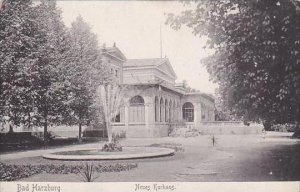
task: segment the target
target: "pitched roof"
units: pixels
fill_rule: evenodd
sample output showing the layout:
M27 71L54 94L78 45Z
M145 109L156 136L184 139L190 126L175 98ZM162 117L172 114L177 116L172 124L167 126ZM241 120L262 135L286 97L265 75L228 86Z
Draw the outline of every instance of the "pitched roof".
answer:
M123 53L119 50L119 48L114 45L115 46L102 48L102 52L105 54L107 54L115 57L125 61L126 59L126 58Z
M124 64L125 68L126 66L130 67L147 66L157 66L163 63L168 60L165 58L148 58L146 59L128 59Z
M156 67L162 70L166 72L167 70L169 74L176 78L177 77L176 74L173 69L170 63L168 58L150 58L146 59L129 59L124 63L123 67L143 67Z

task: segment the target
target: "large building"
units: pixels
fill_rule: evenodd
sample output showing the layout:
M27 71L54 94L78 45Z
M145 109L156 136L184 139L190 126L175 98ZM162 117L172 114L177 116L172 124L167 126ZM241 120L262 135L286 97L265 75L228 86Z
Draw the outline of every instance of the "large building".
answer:
M177 77L173 69L171 64L167 58L133 59L127 59L121 51L115 46L107 48L103 47L102 51L103 55L103 62L107 64L110 68L111 75L114 76L116 81L126 87L126 91L123 105L119 113L114 120L113 127L113 132L125 132L127 137L159 137L168 136L168 132L171 125L185 120L187 126L192 127L200 128L202 122L215 121L214 106L214 98L210 95L204 93L187 91L184 85L174 83Z

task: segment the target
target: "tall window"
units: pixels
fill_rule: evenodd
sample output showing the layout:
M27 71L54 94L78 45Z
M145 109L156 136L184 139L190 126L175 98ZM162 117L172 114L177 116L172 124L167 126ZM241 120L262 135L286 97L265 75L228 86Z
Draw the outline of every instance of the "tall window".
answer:
M168 102L169 101L165 100L165 122L168 122L168 113L169 111L168 106Z
M136 123L144 123L145 121L145 112L144 99L140 96L135 96L130 99L129 116L129 122Z
M160 122L163 122L164 118L164 102L162 98L160 100Z
M183 118L183 119L188 122L194 122L194 107L192 103L188 102L184 103L184 104L182 108Z
M159 100L157 96L155 98L155 122L158 122L159 120Z
M180 112L181 111L179 102L177 102L177 106L176 110L177 116L177 120L178 120L181 118L180 115L181 117Z

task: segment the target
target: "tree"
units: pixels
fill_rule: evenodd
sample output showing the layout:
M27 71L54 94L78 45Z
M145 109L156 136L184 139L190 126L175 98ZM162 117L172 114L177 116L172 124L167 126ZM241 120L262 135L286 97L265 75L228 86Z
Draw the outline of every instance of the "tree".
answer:
M8 122L17 125L23 124L29 126L31 125L33 109L33 101L31 92L32 86L32 75L31 71L36 61L36 55L38 42L35 37L35 31L37 31L37 25L35 21L35 17L32 15L33 9L31 0L16 0L14 1L4 1L0 10L0 57L1 73L0 116L0 121L6 123ZM10 131L12 131L12 124L10 127Z
M69 29L70 40L69 42L71 47L68 56L69 58L68 62L64 67L64 78L66 89L68 92L68 100L66 103L70 112L69 114L67 123L70 125L77 124L79 127L79 140L81 139L82 125L87 125L91 119L92 107L97 87L107 81L107 70L101 61L101 54L98 45L97 36L91 32L90 26L85 22L81 16L78 16Z
M222 92L219 87L218 89L217 87L216 91L215 96L216 94L215 101L215 116L216 121L232 121L241 120L235 115L234 114L234 109L228 109L228 105L226 104L226 100L223 100L221 94Z
M68 62L67 54L69 49L68 40L66 33L66 28L63 23L61 18L60 11L57 9L55 1L43 0L41 3L34 7L34 12L32 13L35 17L38 28L35 34L35 37L38 42L37 51L36 55L37 59L34 66L31 71L32 77L32 86L31 95L34 101L34 113L36 120L35 125L44 127L44 141L46 142L48 138L48 126L52 124L59 124L62 120L65 109L64 103L67 98L67 93L64 88L66 88L62 82L62 78L64 77L63 70L64 65Z
M167 21L168 24L175 29L179 29L183 25L192 28L195 35L206 36L209 38L207 46L216 50L215 54L206 63L207 69L213 81L218 83L222 91L222 99L226 101L228 107L234 109L235 114L239 116L243 116L245 120L260 120L275 123L296 123L299 131L300 111L300 25L300 2L295 0L226 0L217 1L209 0L196 2L196 8L188 9L178 16L170 14Z

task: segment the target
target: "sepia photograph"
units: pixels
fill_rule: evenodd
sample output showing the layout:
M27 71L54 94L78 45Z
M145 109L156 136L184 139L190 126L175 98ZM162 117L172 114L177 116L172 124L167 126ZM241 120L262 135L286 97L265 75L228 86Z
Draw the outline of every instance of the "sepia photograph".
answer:
M300 191L300 0L227 0L165 1L51 0L0 0L0 82L0 191L11 191L6 187L11 186L12 191L21 192L66 192L63 186L80 191L92 191L98 186L124 187L124 191L181 191L210 183L222 190L221 183L237 184L251 191L251 187L265 187L272 183L278 191ZM99 191L107 191L106 187Z

